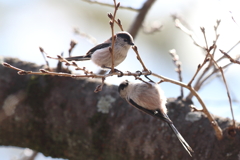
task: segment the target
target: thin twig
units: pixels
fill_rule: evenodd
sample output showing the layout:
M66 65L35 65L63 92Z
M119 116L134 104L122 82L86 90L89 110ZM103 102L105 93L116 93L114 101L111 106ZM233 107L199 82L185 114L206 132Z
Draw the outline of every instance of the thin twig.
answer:
M121 73L117 72L115 72L103 75L99 75L92 73L89 72L84 75L79 75L66 73L52 72L42 69L39 70L39 72L27 71L20 69L9 64L5 62L2 65L9 68L16 70L17 70L19 75L48 75L53 76L70 77L74 77L74 78L78 77L95 78L105 78L110 77L115 75L117 76L121 76ZM149 75L149 73L148 71L138 72L134 72L126 71L128 72L123 72L123 76L131 76L138 77L142 75Z
M225 56L233 63L240 64L240 60L239 62L238 60L234 59L225 52L223 50L219 49L222 54L224 54L224 56Z
M219 71L216 67L213 71L206 76L203 78L205 79L199 78L194 87L196 91L199 91L200 87L202 87L205 83L207 80L211 78L211 79L215 79L211 77L215 76L216 76L216 75ZM226 69L227 68L234 63L229 63L224 66L222 66L222 69ZM240 59L240 55L239 57L236 58L239 59ZM188 97L190 99L193 97L191 96L190 98ZM203 76L203 74L200 75Z
M211 46L214 46L214 49L212 53L212 54L214 58L215 52L217 47L216 46L217 41L219 38L220 34L218 34L217 30L218 30L221 20L217 20L216 23L215 27L214 25L215 36L215 40L213 41L213 45ZM210 60L209 66L213 65L212 64L212 63Z
M100 92L100 90L101 92L104 85L105 79L103 76L101 85L98 85L94 91L96 93Z
M172 59L174 63L177 68L175 69L178 74L179 80L181 83L182 81L182 76L181 72L182 74L181 63L179 60L179 56L177 54L175 49L173 49L169 51L169 52L172 57ZM180 95L182 99L184 97L183 88L182 86L180 90L181 95Z
M62 66L62 62L60 61L58 61L56 70L57 72L61 72L63 68ZM62 58L64 56L64 52L62 52L61 55Z
M240 45L240 41L238 41L235 45L228 50L227 53L231 52L239 43Z
M48 71L49 70L50 72L50 67L49 63L46 58L44 52L44 50L40 47L39 46L40 52L41 52L44 59L46 63Z
M224 53L228 53L227 54L233 50L239 43L240 45L240 41L237 42L237 43L226 52ZM222 59L226 58L224 55L217 60L215 61L218 62L222 60Z
M206 48L208 48L207 37L206 39L205 28L204 27L200 27L201 30L204 36L204 37Z
M138 52L138 50L137 46L133 46L132 49L135 51L137 59L139 60L143 68L143 71L149 71L146 67L141 58Z
M226 88L227 94L229 100L230 108L232 116L233 122L233 127L236 128L234 116L232 105L231 97L230 94L226 80L224 74L222 67L219 67L220 72L221 72L224 83Z
M234 17L233 16L232 12L230 10L229 12L231 15L231 17L235 24L240 28L239 24L236 22Z
M82 70L86 75L89 74L93 74L93 72L91 71L86 70L86 68L84 67L80 68L82 67L79 67L75 61L71 61L71 62L66 60L66 59L59 55L58 54L56 59L56 57L53 57L49 55L45 52L44 53L46 54L47 58L53 59L57 60L61 62L64 62L66 66L71 66L75 67L75 70Z
M214 51L215 53L216 46L216 42L219 36L219 35L216 34L216 39L212 46L208 48L207 37L206 39L205 29L203 28L201 28L202 34L203 32L206 47L204 47L200 45L199 44L193 36L193 33L190 31L184 26L181 23L178 19L175 19L175 23L178 28L179 28L191 37L194 43L194 44L198 46L206 51L207 51L207 53L204 60L202 64L199 65L197 70L193 77L190 81L187 86L182 86L186 88L187 88L191 91L190 95L194 95L198 100L203 107L203 111L207 116L209 119L211 123L212 121L213 126L216 126L216 127L214 127L216 134L219 140L222 136L222 132L218 125L217 127L216 124L215 120L212 117L210 113L208 111L205 105L201 99L198 98L200 98L197 93L193 87L191 87L191 84L200 70L209 60L209 56L211 57L212 61L214 61L213 57L210 53L211 50L214 49L213 53ZM216 32L219 25L220 22L217 22L217 27L216 25L215 30ZM204 75L210 67L210 65L209 65L206 70L205 68ZM165 81L168 81L164 79L162 79ZM214 63L216 66L217 64ZM214 66L213 64L211 65Z
M223 79L225 87L226 87L226 89L229 101L231 113L232 113L233 125L235 128L236 126L235 125L235 121L233 112L232 105L231 97L229 92L227 83L225 78L224 73L222 69L222 67L220 67L214 59L211 54L209 54L211 58L211 59L214 63L218 69L219 69Z
M189 36L190 36L190 37L196 46L201 47L199 48L205 49L202 45L201 46L199 42L198 42L196 37L193 32L186 28L177 17L174 17L175 25L175 26L181 30Z
M143 23L142 28L143 26L143 32L146 34L152 34L156 32L160 32L162 30L163 26L164 25L159 24L156 20L155 22L152 23L154 24L149 25L151 26L145 25Z
M92 3L106 6L113 7L115 7L111 4L105 3L100 2L95 0L96 1L92 0L82 0L89 3ZM119 8L123 9L127 9L133 11L138 11L141 9L138 9L131 7L120 6Z
M74 28L74 32L80 36L85 37L94 45L97 45L98 43L95 37L92 36L86 33L81 31L77 28Z
M108 17L110 17L113 19L108 23L110 23L112 35L112 44L110 48L109 46L109 50L111 54L112 60L111 72L114 72L114 51L115 41L116 37L114 33L114 25L116 14L117 11L120 5L120 3L116 4L116 0L112 0L114 1L114 14L112 15L113 14L108 14Z
M122 32L123 31L124 31L122 24L120 19L114 21L116 22L114 23L118 24L118 25Z
M201 84L203 84L202 80L201 82L202 79L205 75L210 69L210 68L214 67L214 71L215 71L219 72L215 69L217 68L214 66L212 61L209 61L207 68L206 66L204 70L200 76L195 84L194 89L195 88L196 89L195 87L199 87L198 88L197 92L201 87ZM218 39L220 35L217 33L217 30L220 24L221 20L217 20L216 26L214 26L215 36L215 40L213 41L213 45L212 45L214 48L212 54L213 58L214 57L216 50L217 46L216 45Z
M70 45L70 47L68 51L69 53L69 57L71 57L71 54L74 47L76 46L77 42L73 40L71 40Z
M192 112L203 112L203 109L201 109L201 110L196 108L195 106L191 104L191 105L188 106L194 111Z
M203 114L204 112L207 116L207 117L212 125L215 131L216 135L219 140L222 139L223 134L221 129L208 110L206 106L201 98L198 94L193 87L189 86L188 85L178 81L172 80L172 79L161 76L154 73L152 73L152 77L153 76L157 77L163 80L165 81L163 82L169 82L174 84L179 85L185 88L186 88L192 92L192 93L197 99L203 108Z
M109 16L111 23L110 21L111 28L112 26L111 22L112 24L113 20L114 19L114 22L118 25L122 32L123 31L124 31L122 24L120 19L116 20L117 19L113 18L113 16L110 12L108 15L108 18Z
M203 50L207 51L205 57L205 58L202 64L201 65L202 68L206 63L206 62L210 62L208 64L203 71L196 81L195 85L194 86L195 90L198 91L201 87L203 83L202 78L204 78L204 77L209 70L213 67L217 74L218 71L214 65L215 64L211 61L208 61L208 54L210 54L210 51L213 50L212 54L213 58L217 47L216 46L217 41L219 37L219 33L218 35L217 30L219 26L221 21L217 19L216 24L214 27L215 35L215 41L214 39L213 44L209 49L205 49ZM203 33L206 45L207 45L206 37L205 33L205 29L203 28L201 28L202 33ZM192 93L189 93L188 97L187 95L187 99L192 99L193 96ZM197 74L195 74L194 79L196 75ZM203 79L206 80L206 79L207 78ZM197 71L198 72L200 69Z
M205 28L203 27L200 28L202 32L204 37L205 43L207 50L206 48L207 53L205 58L203 64L198 67L197 71L192 79L189 83L191 86L192 81L195 77L196 75L202 67L206 62L207 59L208 61L208 57L210 57L212 62L214 62L212 66L216 65L214 66L219 70L220 70L224 83L224 84L226 88L231 110L232 112L232 105L230 93L229 94L227 83L222 69L217 63L214 59L214 54L210 54L210 51L214 48L216 48L216 42L219 36L217 33L217 29L220 23L220 19L219 21L218 19L217 24L214 28L216 35L216 39L212 46L210 47L208 47L207 39L206 37ZM232 113L233 123L235 127L235 122L233 112ZM209 67L210 66L206 67L209 68ZM193 93L194 92L190 93L193 94ZM204 73L206 73L205 71Z
M206 63L206 61L207 63L209 59L206 57L208 56L206 56L202 64L199 64L195 73L191 80L190 80L188 84L190 87L192 83L195 78L201 69Z

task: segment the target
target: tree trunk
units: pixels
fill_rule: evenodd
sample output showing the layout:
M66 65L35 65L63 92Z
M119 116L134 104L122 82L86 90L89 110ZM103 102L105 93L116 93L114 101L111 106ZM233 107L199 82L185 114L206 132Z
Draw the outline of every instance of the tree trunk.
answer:
M230 119L215 117L218 123L225 133L223 139L219 141L216 137L209 121L203 114L195 112L190 112L189 103L183 100L169 99L167 106L169 115L176 127L185 139L194 150L193 159L189 156L167 124L155 118L145 114L127 104L125 100L119 97L117 90L117 86L109 85L105 85L102 92L96 93L93 92L100 81L94 81L90 79L77 79L61 77L28 75L24 76L18 75L16 71L0 65L0 145L10 146L27 147L40 152L47 156L66 158L72 160L94 160L98 159L105 160L140 160L144 159L153 160L165 159L172 160L186 160L190 159L201 160L240 160L240 131L239 127L235 136L230 136L227 128L231 123ZM41 68L32 63L24 62L14 59L9 58L4 60L12 65L27 70L36 71Z

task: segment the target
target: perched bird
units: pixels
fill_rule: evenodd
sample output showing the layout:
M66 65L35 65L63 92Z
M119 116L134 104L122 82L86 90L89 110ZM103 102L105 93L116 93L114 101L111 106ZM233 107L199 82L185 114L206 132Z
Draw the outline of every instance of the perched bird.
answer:
M191 148L178 131L173 124L173 123L170 119L167 114L167 109L165 105L166 103L166 99L163 92L160 88L159 85L153 82L149 82L145 83L146 82L136 83L130 82L126 80L119 85L118 90L119 93L122 98L125 98L128 103L140 110L144 112L160 119L168 123L168 124L175 134L183 146L189 154L191 156L192 156L190 152L193 152L192 148Z
M99 44L91 49L83 56L77 56L65 58L66 60L70 61L74 60L75 61L80 61L91 60L97 65L103 68L109 68L109 70L112 66L112 58L109 49L112 45L112 37L111 37L103 43ZM134 45L133 39L131 35L127 32L123 31L116 34L116 37L114 47L114 52L113 50L114 56L114 67L118 66L121 62L123 62L127 55L127 53L131 45Z

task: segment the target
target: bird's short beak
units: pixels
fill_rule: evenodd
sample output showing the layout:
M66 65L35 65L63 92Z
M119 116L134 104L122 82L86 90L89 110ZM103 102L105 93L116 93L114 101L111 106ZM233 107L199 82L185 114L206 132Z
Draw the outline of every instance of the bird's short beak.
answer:
M129 42L129 45L134 45L134 43L133 42Z

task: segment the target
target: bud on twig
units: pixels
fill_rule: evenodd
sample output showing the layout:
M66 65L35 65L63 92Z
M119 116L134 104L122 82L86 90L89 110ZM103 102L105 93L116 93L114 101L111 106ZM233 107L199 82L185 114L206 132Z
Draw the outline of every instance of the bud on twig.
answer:
M134 46L132 47L134 51L138 51L138 50L137 46Z
M49 73L49 71L42 69L38 70L43 73Z
M72 61L72 65L77 66L77 63L74 61Z
M70 46L72 48L74 48L77 43L76 41L72 40L71 39Z
M205 32L205 28L204 27L200 27L201 30L204 34Z
M1 64L6 67L11 67L11 65L5 62Z
M111 19L109 22L109 23L111 27L113 27L113 23Z
M116 9L118 9L120 5L120 2L119 2L116 7Z
M111 19L113 19L113 17L112 13L108 13L108 17Z
M22 71L24 70L18 72L19 75L26 75L33 72L29 71Z
M121 20L119 19L117 20L119 25L121 25Z
M41 47L39 47L40 51L40 52L44 52L43 48Z
M63 59L63 57L59 55L57 55L58 59Z
M199 69L201 66L201 64L199 64L197 68Z

